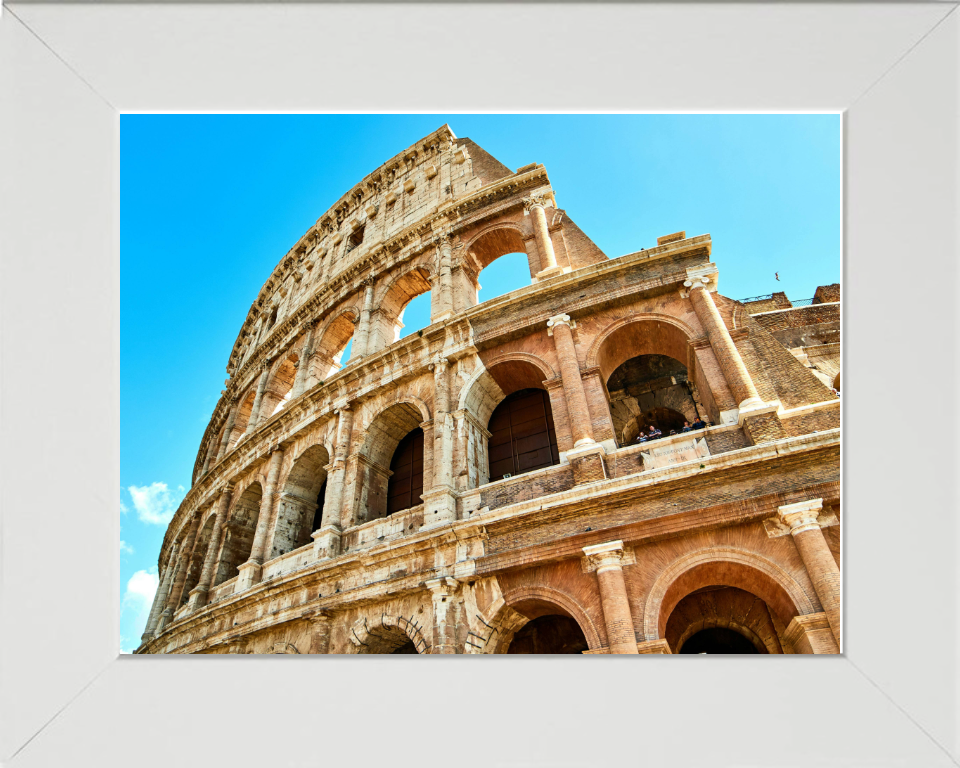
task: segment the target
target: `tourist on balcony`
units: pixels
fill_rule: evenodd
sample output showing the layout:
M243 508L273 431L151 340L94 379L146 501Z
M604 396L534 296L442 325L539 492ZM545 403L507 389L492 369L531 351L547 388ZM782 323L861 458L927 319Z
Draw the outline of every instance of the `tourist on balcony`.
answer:
M645 443L647 440L645 433L641 430L635 440L635 443Z
M700 416L698 415L692 426L693 429L702 429L706 427L706 423L702 420Z
M649 431L647 435L648 439L654 439L658 438L662 436L662 432L653 425L649 426Z
M690 424L686 421L684 421L684 424L681 430L683 433L691 431L692 428Z

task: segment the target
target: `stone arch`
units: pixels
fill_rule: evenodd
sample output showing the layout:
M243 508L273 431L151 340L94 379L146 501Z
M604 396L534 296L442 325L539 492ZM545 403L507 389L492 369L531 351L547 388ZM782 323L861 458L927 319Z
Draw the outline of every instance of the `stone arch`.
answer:
M358 311L353 307L347 307L330 318L316 333L309 365L307 384L311 386L318 381L322 381L340 370L342 357L346 347L353 337L359 317Z
M319 520L322 510L322 500L321 495L325 488L330 455L326 447L321 444L313 444L301 452L294 460L286 476L279 484L281 490L271 549L270 560L311 543L311 533L320 527Z
M421 399L409 394L396 394L393 398L380 406L378 411L371 417L363 419L364 428L362 433L364 437L356 456L356 488L354 500L354 517L357 524L387 516L387 498L391 460L401 440L431 418L429 409ZM427 478L427 467L424 461L423 475Z
M264 392L260 412L260 423L265 422L284 408L292 395L295 380L300 359L296 352L291 352L274 367L269 376Z
M544 586L525 586L508 591L495 601L489 610L490 622L481 619L482 638L471 636L471 643L477 641L478 647L467 644L468 653L505 653L515 633L535 617L526 614L536 612L536 606L551 606L561 615L568 616L576 621L584 635L591 651L603 646L602 637L597 626L582 605L573 597L559 590Z
M465 249L470 261L469 265L475 284L481 271L502 256L512 253L523 253L527 255L531 281L538 270L524 240L521 224L504 221L489 224L475 233L465 245Z
M690 369L692 361L689 341L700 336L690 326L673 316L660 313L644 313L631 316L611 323L597 335L586 356L586 369L599 367L604 381L626 360L644 354L662 354L673 358ZM631 326L638 326L642 323L655 332L641 338L631 332Z
M402 320L407 305L415 298L432 290L434 277L433 269L427 264L420 263L411 266L392 278L375 297L376 312L372 319L370 352L379 350L399 340L401 331L404 326Z
M638 429L652 425L660 429L666 436L671 428L681 431L684 421L691 423L704 411L699 401L705 382L699 380L699 370L690 340L695 337L691 328L675 317L657 313L648 313L625 318L611 323L598 335L587 354L588 367L598 369L609 409L611 424L619 444L627 445L637 437Z
M263 490L259 481L253 480L240 493L235 493L230 512L225 524L225 532L214 581L214 587L238 575L238 567L249 559L259 516Z
M462 388L459 396L458 409L469 411L481 424L486 424L497 405L508 395L520 389L529 388L544 389L543 382L556 378L556 374L548 363L538 356L529 353L515 352L498 356L482 363Z
M656 640L663 637L670 614L683 597L704 586L717 585L736 587L752 593L764 601L771 612L776 614L785 627L794 616L815 613L821 610L819 601L783 569L771 561L753 552L729 547L707 547L682 555L667 566L656 579L647 597L644 613L644 635L646 640Z
M686 642L702 631L728 630L743 636L759 654L780 654L782 650L776 628L772 621L766 604L760 597L739 588L711 586L689 593L676 604L668 619L664 636L673 653L682 653Z
M370 620L366 617L356 620L347 635L357 654L390 654L407 642L412 642L418 654L426 654L430 652L430 647L423 636L421 627L413 619L381 613L379 617Z
M245 433L246 429L248 425L256 395L256 385L257 379L242 396L239 400L239 406L231 435L227 443L227 451L239 443Z

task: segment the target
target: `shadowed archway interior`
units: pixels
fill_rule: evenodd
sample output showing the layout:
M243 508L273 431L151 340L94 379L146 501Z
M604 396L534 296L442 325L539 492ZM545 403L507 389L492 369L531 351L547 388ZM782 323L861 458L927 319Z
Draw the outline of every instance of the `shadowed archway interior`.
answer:
M515 392L502 400L491 416L488 428L491 434L489 441L489 461L491 481L499 480L508 475L513 476L559 463L557 440L549 398L543 389L526 388Z

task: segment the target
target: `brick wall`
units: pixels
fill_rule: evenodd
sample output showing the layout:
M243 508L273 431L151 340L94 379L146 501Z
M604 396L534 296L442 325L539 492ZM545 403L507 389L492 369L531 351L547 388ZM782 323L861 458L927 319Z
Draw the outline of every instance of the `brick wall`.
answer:
M821 483L838 481L839 477L839 447L788 456L755 464L659 484L636 490L636 497L627 502L606 498L594 499L582 505L574 513L542 511L535 521L528 516L521 520L493 523L488 528L487 552L492 554L516 548L555 541L584 532L588 527L594 530L624 525L646 519L698 510L708 507L770 494L787 493Z
M840 428L840 410L838 405L837 407L820 409L791 418L782 420L783 427L788 436L797 436L836 428Z
M819 286L816 290L814 298L814 303L819 304L827 302L841 302L841 291L839 282L834 284L823 286Z
M567 490L574 486L574 476L573 469L568 465L559 465L534 477L519 476L510 482L498 484L488 490L481 490L481 506L487 506L492 509Z

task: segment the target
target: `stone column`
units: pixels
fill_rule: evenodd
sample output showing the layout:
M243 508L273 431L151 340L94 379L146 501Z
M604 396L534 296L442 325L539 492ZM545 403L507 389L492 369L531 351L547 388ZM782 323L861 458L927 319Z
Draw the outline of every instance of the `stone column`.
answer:
M812 582L838 645L841 641L841 604L840 571L822 532L822 526L833 524L835 518L829 516L820 521L822 498L778 507L778 517L781 523L788 528Z
M633 621L626 590L623 571L624 547L620 540L582 548L589 564L587 568L596 570L601 598L610 654L638 654L638 650Z
M168 595L166 604L159 618L154 637L158 635L163 631L164 627L173 620L173 616L180 604L193 549L199 529L200 515L195 514L183 542L181 553L171 589Z
M246 429L245 435L250 435L255 431L259 417L260 409L269 374L269 369L270 365L269 361L262 362L262 371Z
M221 492L218 502L214 525L206 551L200 578L198 584L190 593L190 613L205 605L215 569L216 556L220 548L223 525L233 488L232 484L227 484Z
M431 365L434 373L435 394L434 403L432 467L433 473L431 487L426 487L423 495L424 505L424 521L421 531L456 521L456 494L453 487L454 418L450 412L449 365L446 358L439 355ZM424 461L424 468L426 471L427 457L425 452ZM426 437L428 429L422 425Z
M595 443L592 426L571 329L576 327L576 323L566 314L559 314L547 320L548 335L553 336L559 361L562 382L575 448Z
M210 445L208 449L200 472L199 477L201 477L207 473L211 460L213 450L214 446Z
M248 561L239 566L235 592L238 593L260 582L267 538L271 522L273 502L284 452L282 447L277 446L270 455L266 484L262 496L253 543Z
M311 626L311 639L308 653L313 654L325 654L329 653L330 634L331 628L330 623L330 616L326 613L321 612L306 618Z
M434 617L432 654L456 654L456 627L454 618L451 614L455 594L460 582L452 577L443 577L426 581L425 584L432 594Z
M316 322L313 322L309 324L305 340L301 351L292 393L291 400L296 399L303 394L308 373L310 360L312 355L311 345Z
M141 637L141 644L148 642L153 638L160 615L165 605L177 566L176 562L177 544L173 544L168 559L163 578L159 585L144 632Z
M357 360L369 354L369 344L371 328L371 316L373 308L374 282L372 278L368 278L364 283L364 297L358 329L354 339L354 343L351 357Z
M349 454L354 413L349 403L337 409L338 422L334 456L327 470L327 485L320 529L312 534L314 541L314 554L317 559L333 558L340 553L341 522L346 468L346 458Z
M439 272L439 295L435 304L436 314L430 318L432 324L452 317L454 313L453 284L452 277L452 245L448 236L444 234L437 237L434 242L437 244Z
M541 271L537 273L536 279L544 279L562 273L562 269L557 264L556 258L546 219L545 210L546 200L543 196L535 195L523 199L524 209L530 213L533 221L533 227L540 255L542 260Z
M224 430L216 456L216 461L220 461L227 451L231 434L234 428L239 409L239 399L235 397L231 399L232 405L230 412L228 416Z
M687 291L680 294L690 297L696 314L707 333L710 343L724 376L741 412L762 408L764 404L719 312L707 287L712 278L709 274L692 275L683 283Z

